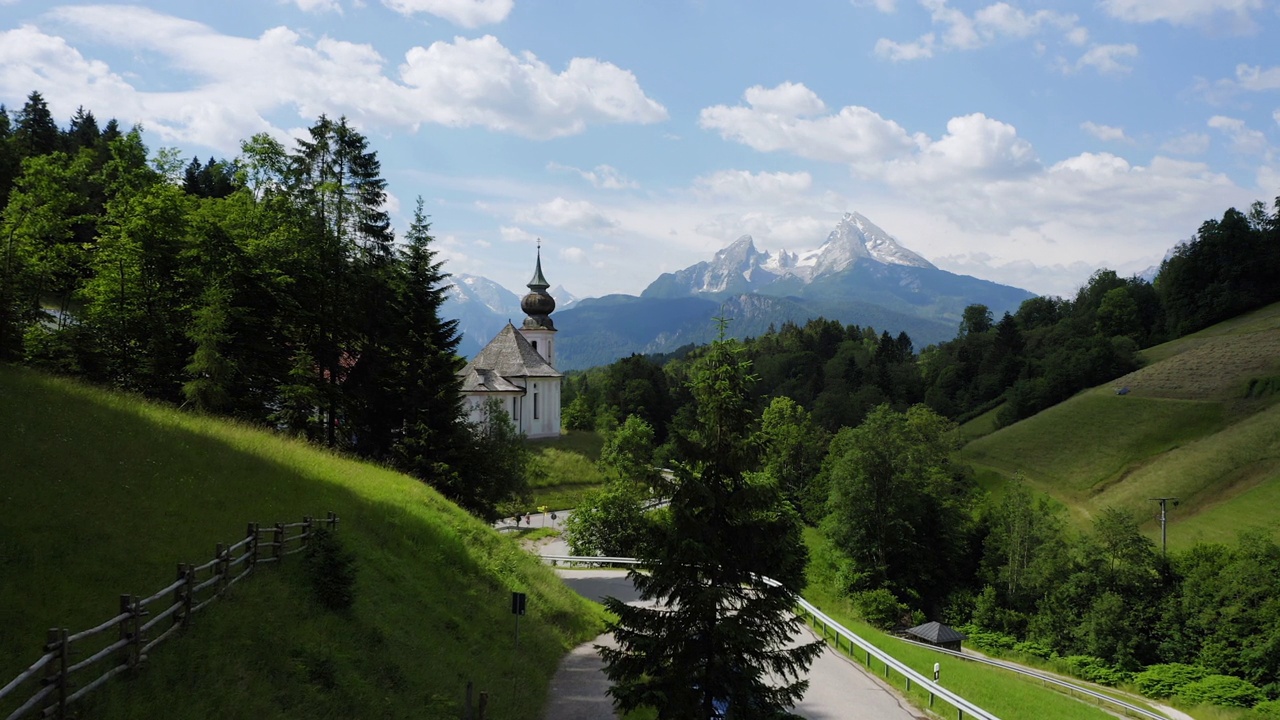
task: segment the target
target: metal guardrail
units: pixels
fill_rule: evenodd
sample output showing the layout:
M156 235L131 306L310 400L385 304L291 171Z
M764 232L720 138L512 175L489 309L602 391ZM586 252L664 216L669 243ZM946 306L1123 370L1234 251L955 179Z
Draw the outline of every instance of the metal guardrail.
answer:
M852 650L855 645L869 657L874 657L889 668L896 671L908 680L908 689L913 682L956 708L959 720L967 716L979 720L1000 720L997 716L972 703L948 689L941 686L876 647L831 618L806 600L800 597L799 604L807 614L823 623L826 630L844 638ZM604 565L619 565L640 566L641 562L633 558L544 555L542 560L560 564L599 566ZM778 587L778 582L766 577L763 582Z
M1075 692L1115 706L1128 713L1132 713L1150 720L1170 720L1167 716L1159 714L1116 698L1067 681L1059 677L1027 668L1014 663L970 655L907 639L901 639L905 642L960 659L1001 668Z

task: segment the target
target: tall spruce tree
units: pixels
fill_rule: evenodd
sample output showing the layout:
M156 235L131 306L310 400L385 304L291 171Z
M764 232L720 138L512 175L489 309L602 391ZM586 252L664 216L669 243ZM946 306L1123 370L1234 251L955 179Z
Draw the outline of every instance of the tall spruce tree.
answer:
M821 649L821 643L788 646L800 623L792 614L807 559L798 514L784 499L775 478L761 472L750 435L753 422L750 388L755 378L738 342L725 339L722 320L720 337L691 370L690 386L697 416L686 440L687 462L678 465L668 524L655 528L655 540L642 554L649 571L629 574L644 599L658 602L658 607L634 607L610 597L605 604L619 619L609 626L619 646L600 648L617 705L625 712L647 705L656 708L660 719L714 718L726 703L735 718L776 718L800 700L808 683L800 678ZM765 576L779 581L778 585L765 583Z

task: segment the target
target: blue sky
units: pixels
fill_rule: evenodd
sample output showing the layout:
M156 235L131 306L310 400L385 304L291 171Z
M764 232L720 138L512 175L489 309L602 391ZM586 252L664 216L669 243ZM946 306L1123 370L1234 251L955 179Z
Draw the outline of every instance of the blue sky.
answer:
M580 296L639 291L659 274L700 261L745 233L768 250L816 248L846 211L857 211L942 268L1052 294L1069 294L1099 266L1138 273L1227 207L1280 196L1280 7L1272 0L979 0L285 0L161 1L124 5L76 5L37 0L0 0L0 102L16 111L31 90L40 90L63 125L78 105L144 128L150 148L174 147L187 156L235 157L240 141L262 131L289 140L323 113L348 116L380 153L396 226L405 228L416 197L423 197L449 271L483 275L518 290L530 277L534 238L543 238L546 276Z

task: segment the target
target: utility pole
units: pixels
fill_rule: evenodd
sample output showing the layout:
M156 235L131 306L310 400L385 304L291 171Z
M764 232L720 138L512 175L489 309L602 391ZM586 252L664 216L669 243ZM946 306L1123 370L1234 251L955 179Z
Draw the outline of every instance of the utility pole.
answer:
M1178 504L1179 498L1175 497L1160 497L1151 499L1160 503L1160 520L1162 540L1162 555L1167 555L1167 503L1172 501L1175 506Z

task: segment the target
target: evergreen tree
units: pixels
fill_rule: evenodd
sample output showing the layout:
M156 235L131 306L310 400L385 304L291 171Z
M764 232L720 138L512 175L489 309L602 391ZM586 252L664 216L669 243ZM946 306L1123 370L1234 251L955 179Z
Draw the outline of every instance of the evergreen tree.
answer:
M59 148L59 130L43 96L37 91L32 91L17 118L14 140L20 157L24 158L45 155Z
M720 337L692 367L690 385L697 417L688 439L689 462L678 465L668 524L655 530L655 539L641 554L650 571L629 573L643 599L659 601L660 607L634 607L610 597L605 604L619 619L609 625L619 647L600 649L612 687L609 692L624 712L646 705L657 708L659 719L718 718L717 706L727 703L731 718L777 717L800 700L808 682L799 678L821 650L821 642L787 648L800 622L792 613L806 562L798 515L784 499L776 481L767 474L753 471L757 463L750 437L752 418L750 387L754 379L738 343L724 339L723 324ZM766 576L779 582L775 585L764 582Z

